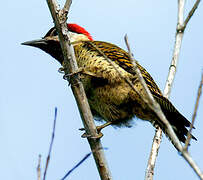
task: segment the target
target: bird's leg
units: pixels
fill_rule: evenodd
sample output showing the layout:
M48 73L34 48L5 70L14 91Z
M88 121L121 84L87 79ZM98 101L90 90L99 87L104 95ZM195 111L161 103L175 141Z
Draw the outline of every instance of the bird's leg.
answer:
M83 138L87 138L88 137L96 139L101 139L99 138L103 137L103 133L101 133L101 130L106 127L112 124L113 123L109 121L109 122L106 123L102 125L98 126L96 126L97 131L98 135L95 137L91 137L89 134L88 136L85 132L81 137ZM81 128L78 130L85 130L85 128Z
M112 122L110 121L108 122L107 122L102 125L96 127L98 133L101 132L102 129L112 124Z

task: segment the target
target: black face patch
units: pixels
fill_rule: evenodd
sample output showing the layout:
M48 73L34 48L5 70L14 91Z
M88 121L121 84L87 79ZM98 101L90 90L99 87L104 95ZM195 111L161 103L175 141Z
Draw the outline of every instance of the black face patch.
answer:
M44 37L45 38L46 37L53 36L57 36L58 34L55 27L52 27L46 34Z

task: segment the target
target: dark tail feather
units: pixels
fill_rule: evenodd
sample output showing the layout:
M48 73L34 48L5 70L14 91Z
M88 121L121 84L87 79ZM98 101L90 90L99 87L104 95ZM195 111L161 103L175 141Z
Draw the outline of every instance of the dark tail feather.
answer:
M190 125L191 123L182 115L174 108L176 111L168 113L169 112L164 112L165 115L168 120L172 126L177 136L181 142L185 143L188 132L188 129L185 127L190 127ZM192 139L197 140L192 134L191 135Z
M174 130L174 131L181 142L185 143L188 131L189 130L185 127L190 127L190 123L191 124L182 114L181 115L168 99L162 96L156 95L154 95L154 97L159 104L160 104L161 108L167 119L172 126ZM197 140L193 135L191 135L192 139Z

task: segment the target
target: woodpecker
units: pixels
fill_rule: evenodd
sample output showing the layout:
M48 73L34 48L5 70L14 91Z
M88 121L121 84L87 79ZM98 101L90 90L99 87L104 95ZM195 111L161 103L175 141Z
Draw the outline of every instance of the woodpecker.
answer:
M82 27L76 24L67 24L70 37L70 41L73 45L78 66L81 71L81 78L88 100L93 116L97 119L101 119L107 122L103 125L98 127L98 131L109 125L122 126L131 126L131 120L135 117L151 122L153 126L157 127L158 124L166 134L166 128L156 115L143 101L138 93L143 93L143 89L135 73L132 68L133 67L129 55L126 51L115 45L107 42L98 41L94 41L91 35ZM168 99L164 97L153 79L147 71L137 62L136 63L146 83L154 98L159 104L163 112L170 123L179 140L184 143L185 143L190 123L172 104ZM57 32L55 27L52 27L42 39L25 42L21 44L39 48L52 56L62 65L64 65L64 60ZM110 59L119 72L126 78L132 82L137 91L137 92L133 90L106 59L101 53L101 52L105 54L106 57ZM193 139L197 140L192 134Z

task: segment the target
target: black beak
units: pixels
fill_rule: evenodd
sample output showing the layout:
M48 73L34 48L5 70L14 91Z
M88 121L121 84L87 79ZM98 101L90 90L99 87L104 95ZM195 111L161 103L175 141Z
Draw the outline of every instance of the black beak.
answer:
M61 50L60 43L58 41L52 40L48 40L43 38L41 39L34 40L30 41L27 41L20 44L25 45L38 48L44 51L49 54L56 59L62 64L63 60L63 54Z
M41 48L39 47L46 46L47 45L47 41L44 39L36 39L38 40L27 41L20 44L30 46Z

